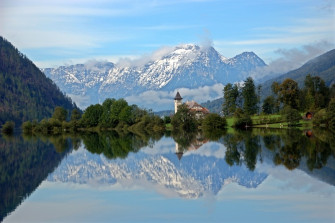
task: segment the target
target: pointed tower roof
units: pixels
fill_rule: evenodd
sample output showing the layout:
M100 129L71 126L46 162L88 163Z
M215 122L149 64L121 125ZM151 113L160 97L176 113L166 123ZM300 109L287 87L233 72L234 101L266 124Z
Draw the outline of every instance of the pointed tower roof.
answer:
M183 156L183 152L177 152L176 154L179 160L181 160L182 156Z
M181 97L179 92L177 90L177 93L174 99L175 100L182 100L184 98Z

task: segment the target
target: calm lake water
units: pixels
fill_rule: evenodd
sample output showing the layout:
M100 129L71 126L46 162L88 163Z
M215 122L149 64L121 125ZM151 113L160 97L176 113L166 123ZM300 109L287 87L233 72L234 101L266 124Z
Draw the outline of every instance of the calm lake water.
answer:
M17 136L0 138L0 170L1 174L0 187L0 221L7 222L319 222L335 222L335 138L333 134L320 130L307 131L291 130L280 130L272 131L255 129L247 132L204 134L198 133L182 133L147 135L119 134L115 132L99 134L86 134L78 136L30 137Z

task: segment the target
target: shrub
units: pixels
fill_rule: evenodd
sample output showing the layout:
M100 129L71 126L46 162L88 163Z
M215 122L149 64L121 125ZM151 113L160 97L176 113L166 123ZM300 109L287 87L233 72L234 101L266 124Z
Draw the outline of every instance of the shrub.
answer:
M29 121L27 121L23 123L22 126L23 133L27 134L28 133L32 133L33 129L33 124Z
M10 121L7 121L2 127L2 133L5 134L13 134L14 130L14 126L15 126L14 122Z
M301 116L298 110L294 109L289 106L286 106L281 112L282 115L284 119L288 124L288 126L294 126L298 125L299 121L301 118Z
M226 119L217 114L214 113L206 115L202 122L202 128L207 131L210 130L220 129L224 129L226 127L227 123Z

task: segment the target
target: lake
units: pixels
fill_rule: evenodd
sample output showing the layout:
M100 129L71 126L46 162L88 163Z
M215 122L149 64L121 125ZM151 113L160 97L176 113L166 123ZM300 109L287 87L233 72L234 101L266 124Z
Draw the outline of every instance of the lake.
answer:
M92 133L46 137L33 137L17 135L0 137L0 170L1 174L0 221L7 222L319 222L335 222L335 138L332 133L317 129L312 131L255 129L251 131L202 133L168 133L152 135L109 132L100 134Z

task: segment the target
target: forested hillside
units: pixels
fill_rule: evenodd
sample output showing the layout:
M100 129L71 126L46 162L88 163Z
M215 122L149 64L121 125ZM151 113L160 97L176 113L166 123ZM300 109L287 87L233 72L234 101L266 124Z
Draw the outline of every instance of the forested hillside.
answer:
M269 80L262 84L262 95L264 98L272 93L271 90L271 84L274 82L282 83L286 78L290 78L296 81L301 89L303 87L305 78L309 73L311 76L318 76L325 81L326 84L329 88L333 84L335 84L335 49L327 52L309 61L299 68L291 71L276 78Z
M23 121L36 119L40 120L43 118L51 116L56 106L61 106L69 111L76 107L69 97L66 97L53 82L42 73L26 56L21 53L9 42L2 37L0 37L0 118L0 125L9 120L15 122L18 127Z

